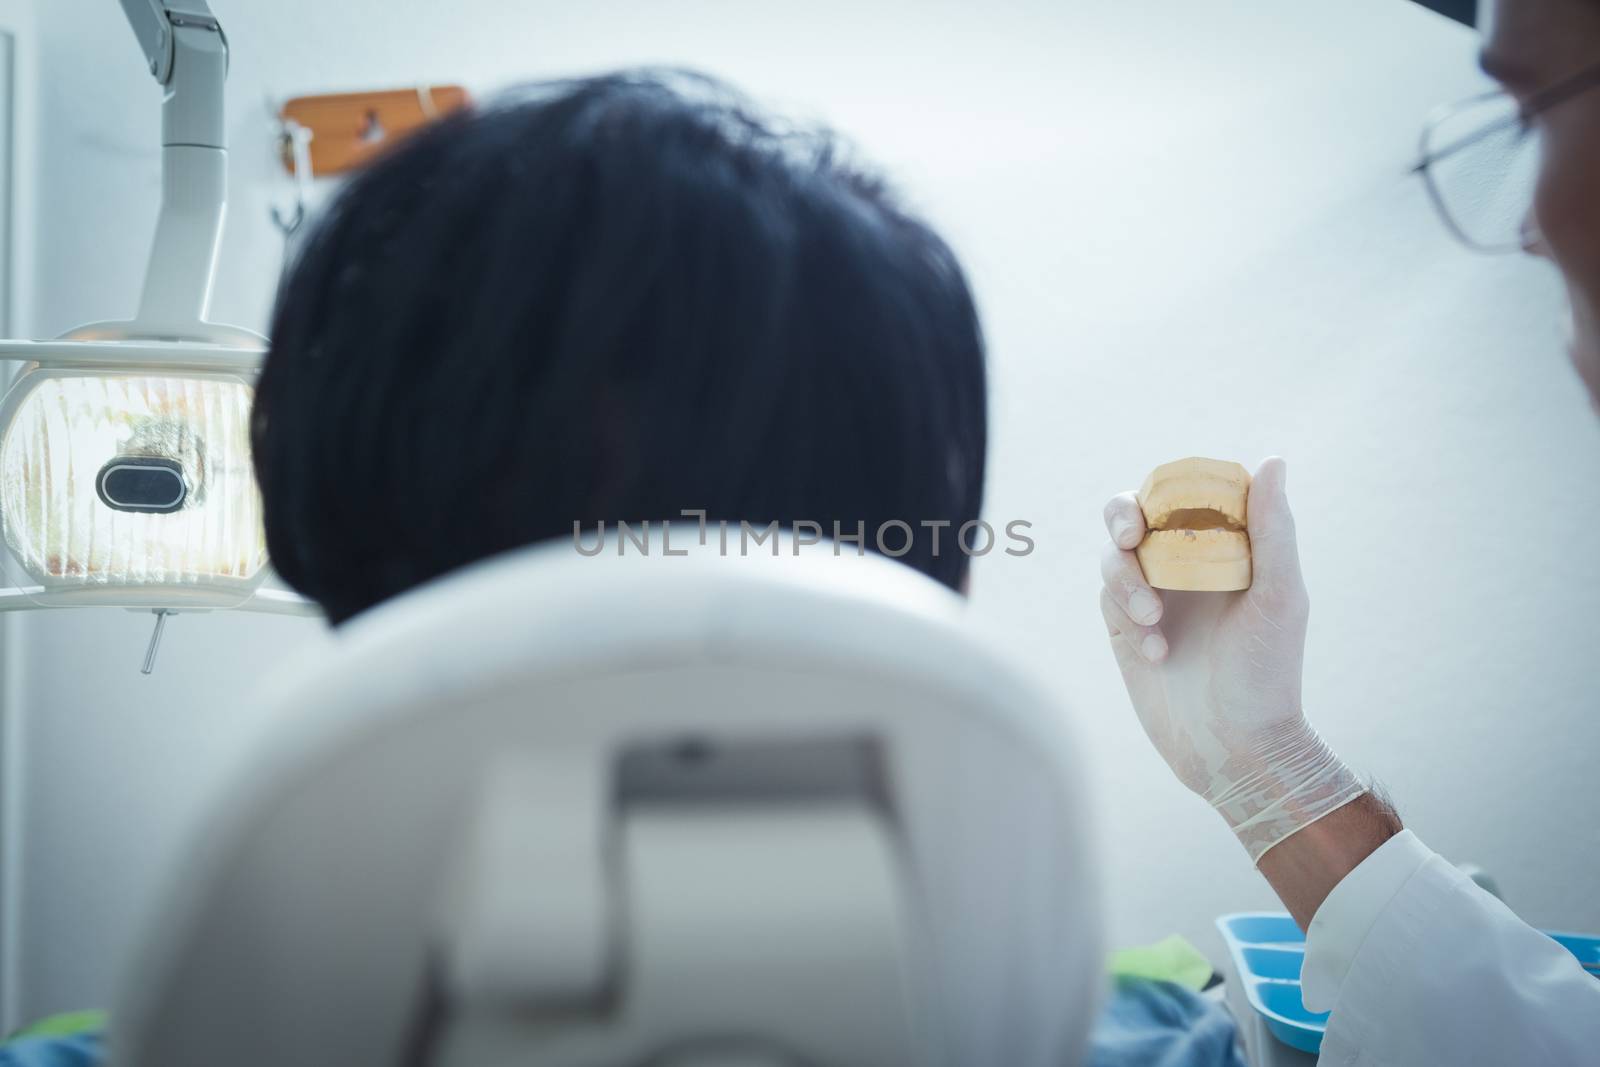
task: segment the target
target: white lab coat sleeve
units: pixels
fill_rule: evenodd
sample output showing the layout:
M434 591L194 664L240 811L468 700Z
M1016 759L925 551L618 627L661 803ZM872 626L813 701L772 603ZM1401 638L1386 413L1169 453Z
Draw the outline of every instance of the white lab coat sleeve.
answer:
M1382 1067L1600 1064L1600 981L1587 973L1567 950L1527 924L1406 830L1379 848L1335 887L1309 924L1302 976L1304 1003L1313 1011L1332 1011L1318 1064L1327 1067Z

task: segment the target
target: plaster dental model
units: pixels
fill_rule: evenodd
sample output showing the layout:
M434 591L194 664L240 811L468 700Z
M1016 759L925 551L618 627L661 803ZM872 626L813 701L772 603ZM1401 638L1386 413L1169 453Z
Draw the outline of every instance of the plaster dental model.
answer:
M1238 463L1193 457L1161 465L1151 472L1136 496L1149 532L1135 552L1147 582L1153 587L1172 590L1227 591L1247 589L1251 582L1250 544L1246 530L1246 510L1250 473Z

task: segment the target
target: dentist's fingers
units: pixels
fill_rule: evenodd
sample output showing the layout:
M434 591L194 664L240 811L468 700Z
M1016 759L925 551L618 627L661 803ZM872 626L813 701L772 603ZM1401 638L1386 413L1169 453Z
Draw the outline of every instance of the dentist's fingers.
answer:
M1101 569L1104 585L1115 603L1138 625L1154 625L1160 621L1163 609L1162 602L1146 582L1134 552L1121 549L1109 541L1102 549Z
M1260 584L1264 593L1299 593L1303 590L1297 546L1295 522L1286 497L1286 467L1282 458L1274 456L1262 461L1252 479L1247 502L1247 522L1252 557L1253 585Z
M1103 516L1111 540L1121 549L1132 549L1137 547L1146 534L1146 526L1142 511L1133 492L1124 492L1112 498L1105 505Z
M1115 600L1108 589L1103 588L1100 597L1100 607L1110 635L1114 643L1120 641L1124 642L1148 663L1158 663L1167 657L1168 646L1164 637L1156 627L1136 624Z

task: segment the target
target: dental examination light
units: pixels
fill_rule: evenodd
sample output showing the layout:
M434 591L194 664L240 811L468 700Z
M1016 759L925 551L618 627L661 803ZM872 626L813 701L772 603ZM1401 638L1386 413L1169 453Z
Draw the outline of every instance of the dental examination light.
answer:
M0 528L14 568L0 594L0 611L44 607L115 606L155 612L156 626L143 668L149 674L167 616L177 612L231 608L310 615L313 605L289 592L261 587L269 568L249 448L249 413L266 339L251 330L206 321L227 198L223 92L228 62L228 41L203 0L120 0L155 78L163 89L162 200L140 303L132 320L91 323L50 341L0 341L0 359L23 364L0 403Z

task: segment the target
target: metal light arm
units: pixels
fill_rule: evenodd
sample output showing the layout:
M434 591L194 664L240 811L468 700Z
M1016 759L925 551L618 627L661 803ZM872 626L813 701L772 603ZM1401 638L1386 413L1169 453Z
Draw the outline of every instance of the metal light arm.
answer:
M162 202L138 313L132 321L95 323L70 332L68 338L87 340L141 339L206 342L260 348L265 340L251 331L206 322L226 203L227 167L224 88L228 65L228 45L221 27L203 0L119 0L145 55L150 73L163 88Z
M165 88L163 146L186 145L226 149L223 125L223 84L227 73L228 45L220 25L203 0L119 0L145 54L151 75Z
M165 84L171 73L173 55L172 26L165 4L160 0L121 0L122 5L137 38L146 55L150 71L159 83Z

